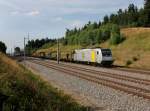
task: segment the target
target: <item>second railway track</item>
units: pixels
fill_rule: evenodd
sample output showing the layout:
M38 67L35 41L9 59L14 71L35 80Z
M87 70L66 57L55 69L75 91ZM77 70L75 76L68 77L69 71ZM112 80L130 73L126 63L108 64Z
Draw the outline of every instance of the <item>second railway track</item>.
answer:
M145 88L135 86L119 82L118 82L104 78L96 76L95 76L94 72L93 75L87 74L92 72L87 71L89 72L87 73L86 71L84 72L79 69L74 69L74 70L70 68L63 66L59 66L55 64L52 64L44 62L37 60L31 60L29 61L46 67L60 71L70 75L78 77L83 79L86 80L96 83L109 87L110 87L114 89L118 90L131 94L138 96L138 97L142 97L146 99L150 100L150 90ZM116 78L119 79L120 79L120 77ZM145 84L147 84L150 82L146 81L149 82ZM142 81L144 82L143 79ZM107 74L106 76L108 76ZM141 81L140 83L142 83Z
M77 66L73 66L65 64L61 63L63 64L59 64L62 66L74 69L87 72L89 73L89 72L93 74L97 74L101 76L108 77L116 79L118 79L131 82L137 83L145 85L150 85L150 80L146 79L139 78L130 76L117 74L112 72L110 73L111 72L108 73L103 71L99 71L91 69L85 68L81 67L83 68ZM50 62L46 61L45 62L52 64L52 63L56 65L58 64L54 62Z

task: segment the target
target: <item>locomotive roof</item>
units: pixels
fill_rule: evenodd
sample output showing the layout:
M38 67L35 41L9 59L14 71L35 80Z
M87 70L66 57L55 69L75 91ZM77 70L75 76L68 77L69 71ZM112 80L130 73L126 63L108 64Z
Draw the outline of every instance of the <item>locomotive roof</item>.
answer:
M107 48L97 48L93 49L77 49L75 50L76 52L87 51L93 50L98 51L98 50L105 51L111 51L111 49Z

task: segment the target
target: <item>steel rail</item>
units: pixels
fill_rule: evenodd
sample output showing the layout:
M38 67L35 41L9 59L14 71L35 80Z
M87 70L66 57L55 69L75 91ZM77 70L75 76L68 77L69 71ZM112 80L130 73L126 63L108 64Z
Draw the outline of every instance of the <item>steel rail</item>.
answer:
M114 81L109 80L101 78L96 77L91 75L87 75L87 74L76 71L66 69L66 67L62 67L54 65L48 64L41 62L33 61L29 61L43 66L45 66L49 68L57 70L66 73L64 74L68 74L84 79L90 81L107 86L113 88L117 90L123 91L127 93L135 95L139 97L142 97L146 99L150 99L150 90L148 90L146 89L133 86L132 86L125 84Z

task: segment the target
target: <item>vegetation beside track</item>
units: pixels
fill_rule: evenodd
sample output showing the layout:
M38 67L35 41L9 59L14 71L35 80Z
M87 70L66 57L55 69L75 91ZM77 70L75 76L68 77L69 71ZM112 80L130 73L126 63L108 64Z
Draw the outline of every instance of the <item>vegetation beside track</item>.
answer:
M3 111L85 111L85 107L82 106L78 104L72 99L68 96L63 94L63 92L59 91L51 86L35 75L26 69L22 66L19 65L14 61L10 59L1 53L0 54L0 99L5 96L5 100L3 106Z
M101 47L111 48L112 50L115 61L114 65L119 65L129 67L145 69L150 69L150 36L150 28L124 28L126 29L122 29L121 31L126 38L126 40L122 43L118 45L114 46L111 45L107 42L106 42L102 44L101 43Z
M61 43L61 58L63 59L67 57L68 60L68 54L71 59L72 53L75 49L82 48L97 48L95 47L111 48L112 50L115 61L115 65L130 67L146 69L150 69L150 41L150 36L149 38L150 32L150 28L146 28L150 26L150 1L148 0L144 0L144 6L143 8L139 8L133 4L129 4L128 8L124 9L119 9L114 15L113 13L108 16L108 15L104 16L103 21L96 22L92 22L90 21L86 24L79 28L67 29L65 33L64 37L60 38L59 42ZM55 57L56 59L57 49L56 40L55 38L55 42L52 43L42 44L42 41L36 40L32 43L33 42L29 42L26 48L30 48L31 47L37 49L39 49L33 54L40 56L51 55L51 57ZM36 46L42 45L42 47L38 48ZM146 27L144 28L138 28L140 27Z
M99 45L97 44L98 45L83 47L86 48L97 47L110 48L112 49L113 55L113 56L115 60L114 64L116 65L129 67L145 69L150 69L150 41L150 28L125 28L121 30L121 32L125 37L125 41L121 43L118 45L113 45L109 44L109 40ZM71 53L74 50L79 48L83 48L81 45L67 45L65 46L61 44L60 47L61 57L64 58L65 58L67 53ZM47 48L42 48L38 50L37 50L35 54L37 54L41 52L44 52L48 54L48 53L52 52L53 56L56 56L57 52L57 45L52 46L48 46L47 44Z

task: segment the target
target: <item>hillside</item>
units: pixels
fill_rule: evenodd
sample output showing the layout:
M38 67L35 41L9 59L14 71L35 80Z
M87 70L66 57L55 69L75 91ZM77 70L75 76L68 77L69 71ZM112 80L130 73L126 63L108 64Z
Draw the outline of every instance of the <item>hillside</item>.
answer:
M115 59L115 63L116 65L120 65L124 66L129 65L130 67L139 68L150 69L150 28L125 28L127 29L122 29L121 32L125 35L126 39L124 42L116 46L112 46L108 44L108 42L101 44L101 47L110 48L112 49L114 58Z
M36 76L32 73L26 69L22 66L19 65L14 61L10 59L1 53L0 54L0 99L4 98L6 99L3 103L3 108L2 110L0 106L0 111L1 110L6 111L83 111L86 109L75 102L69 96L65 95L60 91L59 91L43 81L43 80ZM0 105L1 105L2 101L1 99L0 101Z
M118 45L110 45L108 39L106 42L99 45L92 46L93 47L95 47L99 46L105 48L111 48L112 50L115 61L114 64L117 65L122 66L126 66L130 67L139 68L150 69L150 33L150 28L125 28L121 30L121 32L125 37L125 41L121 43ZM64 57L65 57L66 53L70 53L75 49L82 48L84 48L79 45L69 45L65 46L61 45L61 56ZM51 51L54 57L55 55L56 57L57 45L51 46L53 47L48 47L47 43L46 45L42 46L45 47L38 50L37 50L35 54L39 54L41 52L46 52L48 55ZM91 46L87 46L87 48L90 47L92 47Z

